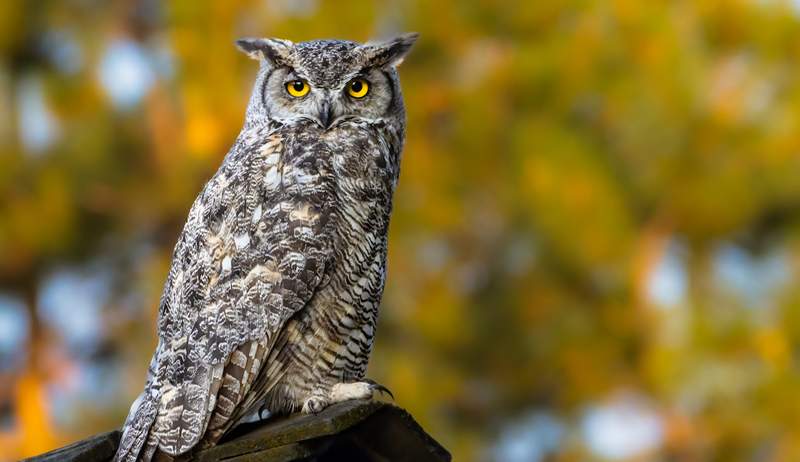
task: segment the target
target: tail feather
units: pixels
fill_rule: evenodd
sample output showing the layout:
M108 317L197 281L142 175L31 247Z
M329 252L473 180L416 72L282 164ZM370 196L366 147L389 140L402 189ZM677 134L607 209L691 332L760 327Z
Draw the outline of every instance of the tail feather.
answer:
M124 426L123 432L117 452L114 458L114 462L135 462L140 461L145 462L149 461L157 444L151 441L151 429L155 421L157 412L155 399L149 386L134 402ZM145 446L152 447L148 450L142 451Z
M162 346L160 341L149 364L144 391L134 400L124 425L120 443L113 460L115 462L134 462L138 461L149 462L158 444L157 439L152 436L151 430L156 420L159 396L159 386L156 380L158 365L158 356Z

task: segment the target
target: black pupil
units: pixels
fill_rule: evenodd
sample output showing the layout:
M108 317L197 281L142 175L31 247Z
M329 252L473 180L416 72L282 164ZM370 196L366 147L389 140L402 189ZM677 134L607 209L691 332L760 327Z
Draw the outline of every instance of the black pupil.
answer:
M298 92L300 92L303 90L304 86L303 82L298 80L299 81L294 81L292 85L293 85L293 89Z
M351 89L355 92L357 93L361 91L362 89L362 82L360 81L354 81L351 85Z

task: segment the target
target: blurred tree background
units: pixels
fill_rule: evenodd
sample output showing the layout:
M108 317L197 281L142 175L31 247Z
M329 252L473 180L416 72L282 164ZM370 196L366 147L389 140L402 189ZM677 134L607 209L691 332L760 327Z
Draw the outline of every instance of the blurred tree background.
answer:
M326 1L5 0L0 13L0 461L25 457L122 424L132 399L140 391L154 342L156 309L173 246L194 197L219 164L241 126L256 67L231 44L240 36L276 36L296 40L331 37L361 40L417 30L422 37L401 69L410 126L390 236L389 277L369 376L390 387L402 404L461 461L800 461L800 288L800 127L800 2L761 0L495 2L486 0Z

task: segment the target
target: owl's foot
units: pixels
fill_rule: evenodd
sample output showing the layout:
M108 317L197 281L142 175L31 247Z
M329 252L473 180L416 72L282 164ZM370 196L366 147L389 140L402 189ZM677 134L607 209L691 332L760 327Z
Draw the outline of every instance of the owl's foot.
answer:
M318 413L330 405L344 401L356 399L370 399L376 390L383 393L386 393L394 399L392 394L386 387L366 378L364 381L348 383L338 383L333 386L327 394L314 394L305 401L302 408L302 413Z

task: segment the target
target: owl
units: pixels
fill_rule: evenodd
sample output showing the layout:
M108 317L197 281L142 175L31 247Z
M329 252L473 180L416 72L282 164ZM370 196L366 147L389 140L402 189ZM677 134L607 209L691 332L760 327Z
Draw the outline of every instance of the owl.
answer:
M280 39L238 39L237 46L260 65L242 129L220 167L196 198L176 245L158 311L158 343L150 364L144 390L131 407L115 460L126 461L190 457L195 451L214 445L233 426L255 412L266 410L274 414L295 412L316 413L332 403L368 397L383 387L364 377L375 334L377 315L386 277L387 233L405 133L405 112L397 69L417 38L414 33L381 42L359 43L336 40L318 40L296 43Z

